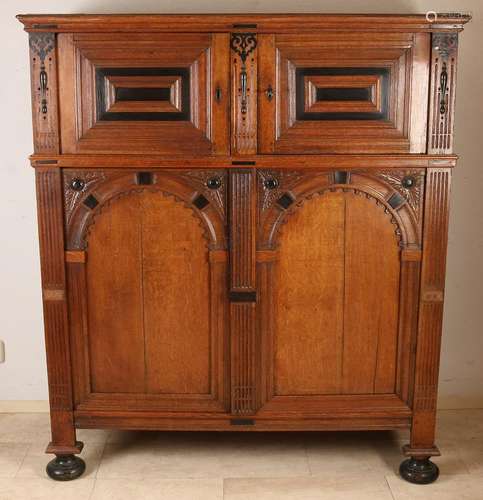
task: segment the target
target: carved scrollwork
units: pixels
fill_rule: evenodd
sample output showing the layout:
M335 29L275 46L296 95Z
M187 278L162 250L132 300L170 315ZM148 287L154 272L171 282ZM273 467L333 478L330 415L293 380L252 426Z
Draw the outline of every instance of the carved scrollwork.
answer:
M77 204L85 197L87 192L93 188L97 184L106 178L104 172L100 171L66 171L64 174L64 209L66 224L69 225L73 212Z
M440 154L451 153L453 144L453 130L454 122L453 117L455 102L456 66L458 39L458 33L445 33L432 33L432 45L431 68L432 75L431 84L430 111L429 134L430 138L428 152Z
M379 171L375 174L393 188L406 199L407 202L414 214L416 221L420 220L421 207L423 196L424 173L420 171L408 170L389 170L385 171Z
M454 33L433 33L433 48L439 52L440 57L444 58L448 58L451 53L457 49L458 45L458 35Z
M210 249L226 249L226 234L224 210L225 204L224 194L216 192L225 184L223 171L216 171L217 176L223 179L219 188L215 189L206 187L207 181L213 177L213 171L201 171L191 172L193 176L187 175L188 172L156 171L152 178L153 182L145 185L139 183L138 172L94 171L64 171L64 209L66 225L67 249L86 249L89 230L98 214L103 212L107 206L120 197L145 190L154 191L174 198L192 211L194 216L202 223L205 235Z
M231 47L234 52L238 54L243 63L245 63L248 56L257 46L257 39L255 33L233 33L231 37Z
M187 180L201 193L212 202L219 213L222 217L224 219L226 215L226 183L227 179L226 172L219 170L192 170L180 172L177 175Z
M266 170L257 170L258 180L258 186L259 208L260 215L267 211L282 195L286 191L294 184L304 177L304 173L299 171L288 171L282 170L278 171Z
M418 248L421 240L421 225L419 221L422 207L424 172L420 170L396 170L374 171L352 169L346 172L326 170L316 171L306 170L298 172L282 171L258 171L258 204L259 224L257 248L261 250L277 248L280 228L289 219L291 215L301 208L306 200L316 195L331 192L351 193L358 196L364 196L372 200L386 212L395 228L395 232L400 246L407 248ZM273 178L275 182L273 189L267 189L265 183Z
M48 85L48 75L45 64L45 60L48 55L55 47L55 33L50 33L40 32L38 33L31 33L29 37L29 45L33 54L35 54L40 60L39 85L39 89L41 98L40 107L42 115L46 115L48 111L47 105Z
M241 109L242 114L247 114L248 98L248 94L249 90L247 86L248 79L246 62L249 54L255 50L257 46L257 41L256 34L252 33L234 33L231 37L231 49L239 56L242 63L241 67L240 76Z
M33 53L39 57L41 63L43 63L48 54L55 48L55 34L48 32L32 32L29 36L29 45Z

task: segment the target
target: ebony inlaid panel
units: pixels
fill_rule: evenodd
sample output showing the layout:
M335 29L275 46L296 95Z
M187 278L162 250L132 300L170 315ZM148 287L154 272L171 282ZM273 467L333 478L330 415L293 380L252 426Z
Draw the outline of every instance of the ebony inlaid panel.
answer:
M426 131L428 96L430 38L428 34L391 33L326 33L259 35L259 71L261 78L259 89L259 104L264 116L258 125L259 152L269 154L374 153L424 153L426 148Z
M144 154L149 153L179 155L187 154L206 155L227 153L229 145L229 92L228 63L229 46L226 34L212 34L187 33L174 36L166 34L99 33L81 34L63 33L58 35L59 79L59 105L63 153Z
M186 68L96 68L95 72L96 84L97 120L106 121L134 120L139 121L173 121L188 120L190 116L190 71ZM124 111L115 111L117 108Z
M308 68L303 67L295 69L296 87L296 114L297 120L385 120L389 118L390 68L342 68L330 67Z

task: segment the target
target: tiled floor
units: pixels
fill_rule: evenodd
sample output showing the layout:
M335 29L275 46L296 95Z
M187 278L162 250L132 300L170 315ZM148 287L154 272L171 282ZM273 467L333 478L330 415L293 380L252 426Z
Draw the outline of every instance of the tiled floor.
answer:
M88 466L83 478L67 483L58 483L47 478L43 469L50 457L42 453L49 438L48 414L0 414L0 500L132 500L253 500L411 500L483 500L483 410L440 411L439 417L438 440L443 456L435 461L440 465L441 477L434 485L415 486L402 481L396 473L401 460L400 445L408 440L405 433L268 433L264 434L220 433L151 433L87 430L78 431L78 438L86 443L82 455Z

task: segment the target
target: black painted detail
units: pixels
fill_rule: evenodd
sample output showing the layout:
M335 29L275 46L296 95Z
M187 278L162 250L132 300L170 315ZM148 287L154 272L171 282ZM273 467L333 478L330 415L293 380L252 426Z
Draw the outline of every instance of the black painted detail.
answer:
M257 46L257 39L255 33L232 33L231 38L230 45L233 51L238 54L243 64L244 65L249 54L255 50Z
M38 165L44 165L57 164L58 162L58 160L37 160L34 162Z
M328 67L322 68L305 68L301 67L296 69L296 120L388 120L389 114L390 68L332 68ZM305 112L305 91L304 78L307 76L339 76L342 75L356 76L363 75L376 75L381 77L381 97L382 99L380 112ZM317 100L324 100L324 91L333 96L336 90L338 93L337 99L330 98L329 100L348 101L354 100L355 92L361 89L348 89L344 88L336 89L323 89L319 88L317 91ZM369 91L369 89L362 89Z
M71 189L79 192L83 190L85 186L85 182L83 179L75 178L71 181L70 185Z
M277 201L277 204L286 210L294 201L293 197L288 193L284 193Z
M316 93L316 97L317 101L367 101L371 100L372 93L370 87L350 88L337 87L333 88L317 88Z
M222 183L221 178L216 176L215 177L211 177L206 181L206 185L209 189L214 190L218 189L221 187Z
M416 183L416 179L412 176L405 176L401 181L402 186L407 189L410 189L414 187Z
M230 302L256 302L257 298L257 296L256 291L230 291L229 294L229 298Z
M276 189L279 185L279 181L275 178L274 177L270 177L265 180L263 184L265 188L265 189L270 190Z
M349 182L349 172L345 171L338 171L334 172L334 183L337 184L348 184Z
M138 172L136 175L136 183L139 185L149 185L153 184L153 174L150 172Z
M256 165L256 161L247 161L237 160L233 160L232 163L232 165Z
M257 28L257 24L233 24L232 27L236 29L244 29Z
M33 29L45 30L58 29L58 25L54 24L33 24L32 26L32 30Z
M96 89L97 121L186 121L190 119L190 71L186 68L154 68L150 67L144 68L97 68L95 73ZM109 112L108 107L105 79L110 76L181 76L181 111L155 112ZM128 100L140 101L145 100L169 100L169 89L159 88L117 88L115 98L123 101Z
M119 87L115 89L115 101L169 101L171 92L169 88L129 88Z
M49 462L46 467L46 471L49 477L58 481L68 481L73 480L79 477L84 473L86 466L85 462L81 458L74 455L57 455L56 458Z
M230 419L230 424L233 425L251 425L249 426L255 425L255 421L254 419L240 418L233 418L235 419Z
M390 206L395 209L399 208L405 201L405 199L401 194L394 192L391 196L387 201Z
M436 464L432 462L429 458L419 458L411 457L411 458L404 460L401 464L399 469L401 477L407 481L414 484L430 484L437 480L439 476L439 469Z
M94 209L99 203L97 199L91 194L83 201L84 205L91 209Z
M193 200L193 205L200 210L201 210L206 207L209 203L208 199L204 196L205 195L200 194Z

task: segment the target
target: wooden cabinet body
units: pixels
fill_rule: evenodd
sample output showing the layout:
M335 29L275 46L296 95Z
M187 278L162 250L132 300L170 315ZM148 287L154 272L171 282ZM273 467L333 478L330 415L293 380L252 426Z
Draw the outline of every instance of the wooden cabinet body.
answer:
M19 16L30 36L35 154L30 159L36 171L45 323L53 438L47 450L61 458L80 452L74 428L258 430L411 429L411 442L405 451L417 465L432 465L427 458L438 453L434 436L451 170L457 161L452 152L457 40L467 16L441 15L434 21L421 16L241 16Z

